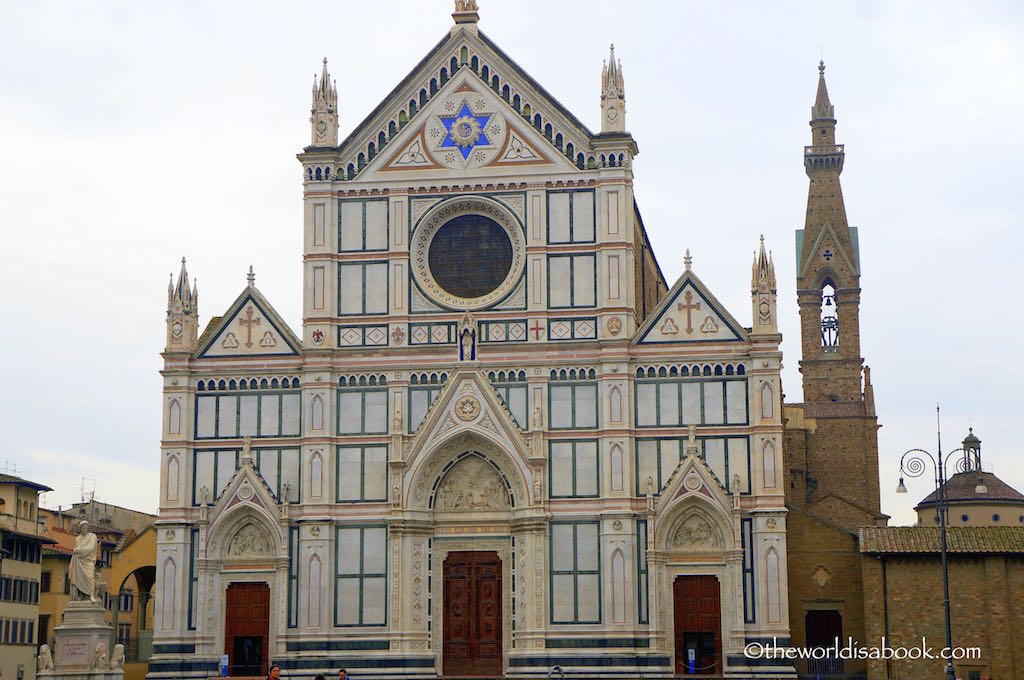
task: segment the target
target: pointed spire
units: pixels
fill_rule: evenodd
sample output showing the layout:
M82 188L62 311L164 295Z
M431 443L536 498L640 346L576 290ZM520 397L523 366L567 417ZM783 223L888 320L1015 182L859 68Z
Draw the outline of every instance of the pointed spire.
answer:
M834 107L830 102L824 75L825 65L821 60L818 67L819 73L819 79L815 102L811 112L812 121L825 120L834 122Z
M775 289L776 285L774 267L771 257L770 251L766 251L763 233L760 238L760 246L759 251L755 254L752 275L752 287L757 288L759 284L764 283L771 289Z
M327 65L327 58L324 57L320 77L314 75L312 95L311 118L311 143L316 146L333 146L337 145L338 121L338 113L337 109L338 97L336 81L332 81Z
M172 302L174 294L174 277L172 272L169 275L170 278L168 288L168 303Z
M180 273L176 284L174 288L173 299L175 301L181 302L185 308L189 308L192 300L192 293L189 285L188 276L186 265L186 258L182 256Z
M610 44L608 60L603 61L601 81L602 133L611 132L625 132L625 108L624 81L621 62L615 58L614 44Z
M247 285L254 288L255 276L254 270L252 265L250 265L247 275Z

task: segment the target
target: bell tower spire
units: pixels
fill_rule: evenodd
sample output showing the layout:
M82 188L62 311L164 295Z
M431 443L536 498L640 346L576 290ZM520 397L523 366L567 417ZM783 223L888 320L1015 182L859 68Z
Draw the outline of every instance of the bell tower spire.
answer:
M312 91L311 126L311 146L338 146L338 119L336 82L331 80L327 67L327 61L326 56L323 60L323 66L319 81L315 74Z
M857 229L848 224L840 180L845 158L844 146L835 142L835 108L830 100L825 78L825 65L820 61L816 95L811 111L811 144L804 148L804 166L809 179L805 228L797 231L797 286L801 319L803 388L805 402L863 402L862 375L859 335L860 267Z
M168 291L168 303L166 317L166 339L165 352L170 353L175 352L190 353L196 351L198 336L198 292L196 282L190 287L185 257L181 261L181 268L176 283L172 273Z
M609 58L603 65L602 74L601 110L602 114L602 133L625 131L625 109L624 82L621 64L615 57L614 44L611 44Z

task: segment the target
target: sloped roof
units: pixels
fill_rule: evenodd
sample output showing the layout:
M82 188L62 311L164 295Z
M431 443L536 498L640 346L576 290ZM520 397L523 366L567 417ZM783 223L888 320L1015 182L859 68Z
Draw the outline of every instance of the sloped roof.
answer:
M17 476L4 473L0 473L0 484L7 483L11 483L31 487L39 491L52 491L53 489L43 484L33 482Z
M871 554L937 554L941 552L940 527L874 527L866 526L860 528L859 535L860 552ZM947 529L947 552L962 554L1024 554L1024 527L951 527Z
M945 484L948 502L961 504L968 503L975 504L980 503L1019 504L1024 505L1024 495L1019 492L989 472L982 472L981 476L987 491L981 494L974 492L978 482L978 471L968 471L955 474L947 480ZM934 507L938 500L938 490L935 490L920 502L914 509Z

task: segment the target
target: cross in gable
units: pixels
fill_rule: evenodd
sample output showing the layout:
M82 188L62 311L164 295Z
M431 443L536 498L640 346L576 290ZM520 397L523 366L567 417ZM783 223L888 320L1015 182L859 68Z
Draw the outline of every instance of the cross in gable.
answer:
M686 333L689 335L693 334L692 318L692 311L701 309L701 302L693 303L693 295L690 290L686 290L684 296L686 304L681 303L677 303L677 311L686 311L687 321Z
M239 319L239 324L246 328L247 336L246 347L250 348L253 346L252 337L252 330L254 326L258 326L262 323L260 318L254 318L253 305L248 305L246 311L246 318L242 319Z

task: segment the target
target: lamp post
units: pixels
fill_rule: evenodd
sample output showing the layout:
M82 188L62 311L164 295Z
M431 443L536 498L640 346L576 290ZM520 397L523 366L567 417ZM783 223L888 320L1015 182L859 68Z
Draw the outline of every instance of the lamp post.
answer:
M987 493L982 476L980 454L980 440L974 436L972 427L964 440L962 447L948 452L944 456L941 449L941 430L937 431L937 453L934 455L922 449L912 449L905 452L900 459L900 477L896 492L902 494L908 493L904 481L904 475L911 477L919 477L928 469L927 461L931 462L937 494L936 499L936 517L940 527L941 558L943 585L946 649L952 649L947 551L948 493L946 473L950 460L954 454L962 453L963 457L957 465L960 473L978 469L978 482L974 491L979 494ZM948 659L945 670L945 680L956 680L952 659ZM937 420L939 410L937 406Z

